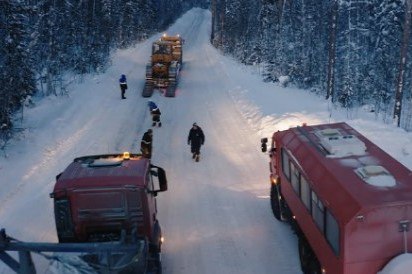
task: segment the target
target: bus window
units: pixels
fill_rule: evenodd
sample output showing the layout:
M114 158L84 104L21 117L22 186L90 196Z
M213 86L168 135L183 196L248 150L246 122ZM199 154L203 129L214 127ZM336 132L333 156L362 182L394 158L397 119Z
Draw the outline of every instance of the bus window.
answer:
M301 186L301 199L303 203L304 203L306 207L309 211L311 210L310 203L311 200L310 195L310 188L308 183L305 177L301 176L300 180Z
M312 216L319 229L323 232L322 233L324 232L324 208L323 204L318 198L315 192L313 191L311 192L312 200Z
M282 149L282 170L284 174L287 178L289 181L290 179L290 170L289 161L289 157L286 152L286 150Z
M294 189L298 196L300 196L300 188L299 181L300 173L299 171L293 163L291 161L290 165L291 181L291 182L293 189Z
M340 250L339 241L339 227L337 222L335 218L330 212L329 210L326 210L326 228L325 235L328 242L331 246L335 254L335 255L339 255Z

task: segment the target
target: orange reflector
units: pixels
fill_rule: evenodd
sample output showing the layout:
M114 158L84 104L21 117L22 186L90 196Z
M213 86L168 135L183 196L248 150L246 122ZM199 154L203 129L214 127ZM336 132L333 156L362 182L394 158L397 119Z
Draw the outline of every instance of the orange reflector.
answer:
M130 158L130 153L128 152L124 152L123 155L123 159L125 160L129 160Z

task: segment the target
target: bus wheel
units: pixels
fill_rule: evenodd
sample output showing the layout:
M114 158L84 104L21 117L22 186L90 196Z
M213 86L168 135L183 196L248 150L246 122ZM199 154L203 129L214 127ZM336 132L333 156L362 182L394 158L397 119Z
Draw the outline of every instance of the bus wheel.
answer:
M315 254L314 253L306 240L302 234L300 237L299 235L299 255L301 263L301 268L304 274L322 274L319 262Z
M282 220L281 215L281 210L279 196L278 190L274 184L271 185L271 189L270 198L272 211L276 219L281 221Z

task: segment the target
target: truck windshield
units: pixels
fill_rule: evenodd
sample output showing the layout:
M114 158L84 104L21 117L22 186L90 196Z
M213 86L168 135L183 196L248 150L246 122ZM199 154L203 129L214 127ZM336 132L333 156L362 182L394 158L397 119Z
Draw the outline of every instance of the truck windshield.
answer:
M74 191L70 196L73 219L75 225L81 233L87 233L82 235L77 235L81 238L85 238L97 240L107 238L109 234L112 239L116 235L120 237L121 229L125 227L129 229L136 226L139 230L143 221L143 212L140 194L140 189L129 187L121 188L108 188L80 190ZM125 232L130 233L130 231Z
M75 191L74 199L72 199L72 203L76 204L77 212L79 218L87 217L88 218L95 216L104 217L119 217L126 216L130 211L141 210L141 201L139 195L139 191L135 189L132 191L128 189L93 189L91 190L81 190Z

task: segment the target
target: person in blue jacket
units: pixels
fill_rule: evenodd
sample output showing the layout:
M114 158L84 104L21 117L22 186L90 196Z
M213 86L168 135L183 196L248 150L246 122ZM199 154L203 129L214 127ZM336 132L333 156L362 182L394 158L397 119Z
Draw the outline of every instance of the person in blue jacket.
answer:
M155 102L151 101L148 101L148 104L150 112L151 112L155 109L158 108Z
M162 124L160 120L161 113L159 108L156 108L151 111L152 119L152 125L153 127L157 125L158 125L160 128Z
M152 101L148 101L149 110L151 115L152 115L152 126L156 126L157 124L160 128L162 124L160 120L161 113L159 108L156 104L156 103Z
M121 91L121 97L122 99L126 99L125 94L126 91L128 87L127 84L126 76L123 74L122 74L119 80L120 87Z

